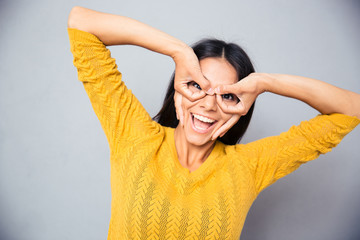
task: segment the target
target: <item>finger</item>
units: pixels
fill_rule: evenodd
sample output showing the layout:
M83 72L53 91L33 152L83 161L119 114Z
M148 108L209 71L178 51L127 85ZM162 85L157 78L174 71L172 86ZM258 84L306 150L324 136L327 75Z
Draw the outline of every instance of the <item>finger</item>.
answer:
M240 117L237 115L236 115L232 117L218 129L215 131L212 137L212 141L213 140L217 139L220 135L222 137L238 120Z
M200 74L193 80L198 83L202 89L203 90L206 92L210 92L212 91L210 82L201 74Z
M178 98L177 99L178 95L178 92L175 92L174 97L174 102L176 113L177 119L180 120L179 113L179 109L178 111L179 107Z
M191 97L190 95L190 100L193 101L199 100L200 99L206 96L206 92L202 90L197 92L192 93Z
M193 102L202 98L205 97L206 93L206 92L202 90L197 92L193 92L186 86L182 86L180 87L175 87L175 90L179 92L182 95L188 99Z
M183 118L182 101L182 95L180 93L176 92L175 91L174 99L175 103L175 107L177 118L179 121L181 125L182 127L183 125Z
M212 140L214 140L218 138L219 136L223 136L239 119L241 117L237 115L235 115L233 116L217 130L215 132L212 136Z
M220 95L230 93L232 93L236 95L240 95L239 94L241 90L239 85L237 85L241 82L238 82L234 84L224 85L220 85L215 88L215 93Z
M178 98L180 103L179 109L179 113L180 121L182 128L184 125L184 114L182 104L182 96L180 93Z
M226 104L222 98L222 96L217 94L216 97L217 103L219 107L220 107L223 112L233 114L242 115L245 111L245 107L242 101L240 100L237 104L233 106L229 105Z

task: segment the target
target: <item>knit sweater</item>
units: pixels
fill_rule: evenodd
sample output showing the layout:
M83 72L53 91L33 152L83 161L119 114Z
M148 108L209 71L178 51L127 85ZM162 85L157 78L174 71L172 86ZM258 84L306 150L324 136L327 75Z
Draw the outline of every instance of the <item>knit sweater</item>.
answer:
M199 168L192 172L182 166L177 157L173 128L164 127L152 120L142 105L125 85L115 62L106 46L95 36L89 33L74 29L68 29L71 48L74 58L74 64L78 71L78 79L82 82L107 138L110 149L112 199L111 204L111 216L108 236L110 240L131 239L239 239L246 216L253 202L261 191L274 182L297 169L300 165L316 158L321 154L328 152L340 142L342 138L360 123L358 118L340 114L319 115L308 121L304 121L278 136L267 137L247 144L225 145L218 141L207 159Z

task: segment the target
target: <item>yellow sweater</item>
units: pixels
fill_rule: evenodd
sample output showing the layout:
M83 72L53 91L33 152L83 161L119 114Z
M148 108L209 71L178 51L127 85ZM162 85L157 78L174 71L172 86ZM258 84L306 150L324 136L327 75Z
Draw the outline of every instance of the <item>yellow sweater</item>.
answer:
M263 189L296 169L302 164L316 158L321 154L329 151L339 143L344 136L359 124L360 119L340 114L321 115L304 122L277 136L269 137L247 144L228 146L218 141L207 160L196 170L191 173L179 163L174 142L174 129L164 127L153 121L141 104L121 80L121 73L117 70L117 66L109 51L97 37L89 33L74 29L68 29L71 47L74 58L74 64L78 70L78 78L82 82L97 116L106 135L110 148L112 201L111 206L111 217L108 236L110 240L140 239L239 239L247 213L254 200Z

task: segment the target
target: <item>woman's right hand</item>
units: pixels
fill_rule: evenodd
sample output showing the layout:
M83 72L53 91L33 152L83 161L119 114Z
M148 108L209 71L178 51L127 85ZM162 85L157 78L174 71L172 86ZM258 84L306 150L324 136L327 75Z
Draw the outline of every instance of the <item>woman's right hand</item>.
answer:
M163 32L148 25L127 17L106 13L104 13L81 7L74 7L69 16L68 27L77 29L91 33L98 37L106 46L117 45L135 45L172 57L176 65L175 76L175 82L174 86L175 90L183 96L192 101L199 99L205 96L205 92L203 91L196 93L191 92L188 88L188 84L191 80L197 82L205 91L209 90L210 84L203 76L200 69L199 61L192 48L183 42ZM181 114L177 113L180 120L183 118L182 109L177 107ZM178 102L181 106L181 101Z
M183 126L183 112L181 104L182 102L182 98L185 97L191 101L195 101L203 97L208 93L212 94L213 90L210 88L210 84L208 80L206 80L201 71L199 61L192 48L186 46L183 50L178 52L173 58L176 66L175 71L175 76L174 87L176 92L174 97L177 117ZM203 90L196 92L191 91L189 88L189 83L193 81L199 84Z

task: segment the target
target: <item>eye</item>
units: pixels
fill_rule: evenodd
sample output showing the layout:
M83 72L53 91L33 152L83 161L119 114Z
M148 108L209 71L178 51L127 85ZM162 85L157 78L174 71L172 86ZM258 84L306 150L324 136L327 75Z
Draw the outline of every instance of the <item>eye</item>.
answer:
M188 82L188 86L192 88L197 88L195 89L201 90L201 89L200 85L193 81L189 83Z
M240 100L233 94L223 94L222 97L224 100L229 101L236 102L237 104Z

